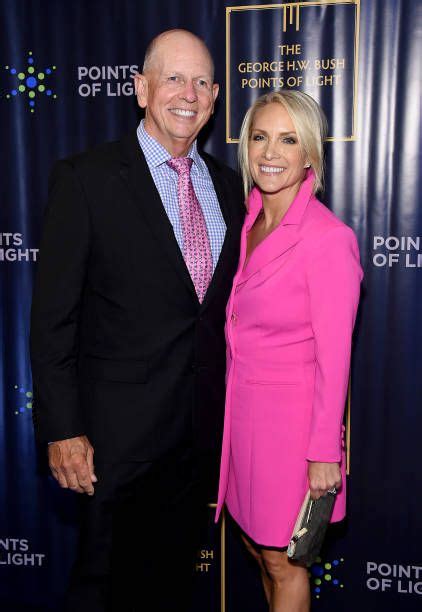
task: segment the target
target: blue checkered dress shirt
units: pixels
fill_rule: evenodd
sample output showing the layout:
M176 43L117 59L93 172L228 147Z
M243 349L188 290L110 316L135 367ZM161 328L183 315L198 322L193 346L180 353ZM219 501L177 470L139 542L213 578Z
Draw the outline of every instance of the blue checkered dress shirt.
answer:
M174 233L180 249L183 253L183 237L180 219L177 192L178 174L165 163L172 157L163 146L147 133L142 119L137 130L138 140L144 154L146 161L170 222L173 227ZM193 159L191 171L191 177L194 190L203 212L209 236L214 270L217 264L225 237L226 227L210 175L207 167L204 161L198 153L196 140L187 155Z

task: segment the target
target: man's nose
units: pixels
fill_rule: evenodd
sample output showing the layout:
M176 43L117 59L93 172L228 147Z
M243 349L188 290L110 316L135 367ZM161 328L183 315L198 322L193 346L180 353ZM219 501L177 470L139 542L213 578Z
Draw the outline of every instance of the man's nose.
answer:
M183 92L181 92L181 97L187 101L187 102L192 103L196 101L198 97L197 94L193 81L189 80L186 80L183 90Z

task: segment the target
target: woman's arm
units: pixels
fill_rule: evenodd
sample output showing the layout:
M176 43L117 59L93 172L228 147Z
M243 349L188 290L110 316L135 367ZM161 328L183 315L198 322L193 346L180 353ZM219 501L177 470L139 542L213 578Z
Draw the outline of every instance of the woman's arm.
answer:
M349 227L341 225L327 232L309 254L307 276L312 326L314 335L316 356L316 372L311 424L307 455L308 461L320 464L332 464L323 468L315 466L310 467L310 474L320 482L338 480L337 468L332 466L341 461L341 430L349 375L352 333L357 311L362 274L356 237Z

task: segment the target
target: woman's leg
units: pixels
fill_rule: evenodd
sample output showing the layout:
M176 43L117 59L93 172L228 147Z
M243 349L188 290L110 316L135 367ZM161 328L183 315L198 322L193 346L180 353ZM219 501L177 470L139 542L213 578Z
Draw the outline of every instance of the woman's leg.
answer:
M257 562L260 568L263 585L265 594L268 604L270 604L271 594L271 580L265 568L260 550L254 546L252 542L245 536L241 534L242 539L244 542L247 549L252 556Z
M289 561L286 552L274 550L262 549L261 554L264 567L271 581L270 612L309 612L310 608L310 589L307 569Z

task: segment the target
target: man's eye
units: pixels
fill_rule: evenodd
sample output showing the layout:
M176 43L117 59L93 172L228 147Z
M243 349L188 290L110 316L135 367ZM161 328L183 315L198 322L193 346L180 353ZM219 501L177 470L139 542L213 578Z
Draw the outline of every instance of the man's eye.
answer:
M202 79L198 79L197 82L198 86L202 88L208 88L208 82L206 80Z
M168 77L168 81L174 82L178 82L180 80L178 76L176 75L171 75L173 76Z

